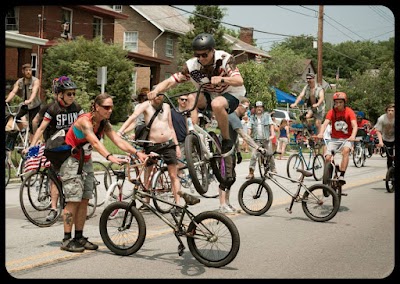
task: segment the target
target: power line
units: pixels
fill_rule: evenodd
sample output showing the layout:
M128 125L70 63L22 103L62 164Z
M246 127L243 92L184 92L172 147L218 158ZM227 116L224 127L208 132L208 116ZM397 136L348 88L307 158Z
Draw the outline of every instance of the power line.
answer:
M281 7L283 6L275 5L278 7L282 9L290 11L294 13L309 17L316 18L317 18L317 16L313 16L301 13L287 8Z

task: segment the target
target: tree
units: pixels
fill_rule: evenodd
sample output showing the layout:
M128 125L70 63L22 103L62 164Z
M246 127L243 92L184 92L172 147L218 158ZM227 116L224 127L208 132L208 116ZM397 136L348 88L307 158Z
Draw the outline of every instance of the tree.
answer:
M107 77L106 92L113 96L114 105L115 107L111 119L111 123L115 123L126 120L127 116L131 111L131 104L127 103L131 101L131 94L136 91L132 89L132 74L134 70L134 63L127 58L127 51L123 50L121 46L104 43L99 37L90 41L78 36L75 40L71 41L60 40L57 45L49 48L43 56L43 76L42 85L46 92L48 97L51 92L51 83L53 79L62 75L68 76L76 83L78 87L76 99L85 111L90 111L90 105L93 100L101 91L100 87L97 83L97 71L98 67L107 66Z

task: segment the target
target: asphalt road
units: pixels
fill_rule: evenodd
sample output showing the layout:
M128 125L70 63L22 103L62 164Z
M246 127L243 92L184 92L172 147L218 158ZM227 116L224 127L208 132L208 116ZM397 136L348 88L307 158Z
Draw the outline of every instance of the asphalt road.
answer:
M20 209L18 198L19 184L12 184L6 188L5 257L5 268L12 277L19 278L191 278L266 278L274 279L323 278L363 278L378 279L388 277L394 268L394 206L395 194L386 193L383 180L386 171L384 159L376 155L367 160L365 167L357 168L350 162L346 177L347 183L344 189L348 196L343 197L341 207L338 213L331 221L324 223L313 222L306 217L299 203L294 204L293 213L289 214L285 209L288 202L287 194L272 185L274 201L270 210L264 215L257 217L241 213L230 215L239 230L241 238L241 246L237 258L229 265L220 269L213 269L205 267L196 261L187 249L181 258L177 253L177 243L168 227L149 213L144 214L147 226L147 237L144 245L134 256L122 257L113 254L103 245L98 228L98 221L103 208L98 208L94 217L87 221L84 234L100 246L98 252L86 251L82 254L73 254L59 249L61 239L63 235L62 222L58 222L49 228L38 228L27 221ZM231 203L238 208L237 193L248 172L248 161L243 161L236 169L238 178L231 195ZM218 208L218 199L208 199L202 198L200 203L190 208L194 213ZM278 173L285 174L286 160L276 160ZM307 178L307 185L317 183L311 178ZM292 185L286 182L288 188Z

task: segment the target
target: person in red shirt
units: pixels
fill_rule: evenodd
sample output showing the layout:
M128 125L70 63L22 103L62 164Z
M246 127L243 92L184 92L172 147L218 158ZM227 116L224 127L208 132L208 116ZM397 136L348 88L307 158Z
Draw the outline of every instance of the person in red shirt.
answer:
M362 128L367 127L364 129L369 130L371 124L369 120L365 119L365 115L364 112L360 111L358 111L356 116L357 120L357 124L358 128Z
M325 159L326 163L330 161L331 151L339 149L342 145L343 142L344 144L342 148L341 147L342 159L339 169L341 173L339 179L343 180L349 161L349 155L353 146L358 128L357 125L356 116L354 112L351 108L346 106L347 96L345 92L336 92L333 96L334 107L330 110L329 110L318 134L318 138L323 138L324 132L328 124L332 125L331 139L328 143L325 154Z

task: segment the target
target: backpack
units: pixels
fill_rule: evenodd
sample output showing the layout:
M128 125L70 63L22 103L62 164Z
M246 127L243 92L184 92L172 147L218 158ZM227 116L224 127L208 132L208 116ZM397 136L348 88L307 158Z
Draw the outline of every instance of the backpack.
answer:
M82 151L80 156L83 163L83 146L90 142L84 142L73 148L73 147L65 142L65 137L68 130L62 129L55 133L46 141L45 146L44 154L49 161L50 161L54 168L59 169L66 159L72 154L78 153L78 151ZM96 134L97 138L100 139L100 136L104 128L106 121L102 120L99 127L98 131Z

